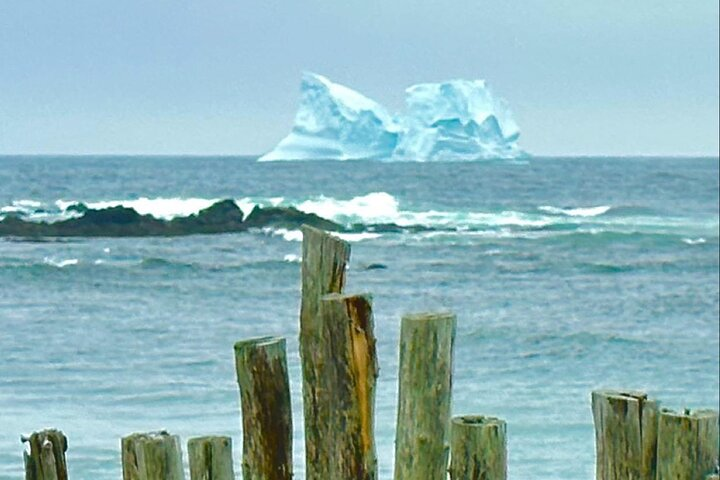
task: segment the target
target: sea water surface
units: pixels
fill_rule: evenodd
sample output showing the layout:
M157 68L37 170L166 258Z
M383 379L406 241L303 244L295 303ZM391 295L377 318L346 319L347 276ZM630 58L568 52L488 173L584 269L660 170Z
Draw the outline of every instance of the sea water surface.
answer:
M641 389L673 408L719 407L719 345L718 158L536 158L520 162L431 163L325 162L260 163L244 157L0 157L0 216L12 214L38 220L55 220L70 215L66 206L78 200L97 207L122 203L163 218L193 213L219 199L234 198L246 213L254 205L291 205L343 223L391 223L432 227L432 231L353 235L347 291L373 293L380 371L377 390L376 429L380 479L391 479L396 408L399 320L405 312L452 310L458 317L453 388L453 412L493 415L507 420L510 479L591 479L594 475L594 439L589 397L594 388ZM163 238L0 239L0 478L23 478L21 435L50 426L62 429L69 437L68 463L72 479L120 479L119 438L132 432L165 429L186 438L209 434L232 435L239 479L241 443L239 400L234 371L232 342L260 335L287 336L294 415L296 477L304 476L298 332L301 236L296 231L266 230L246 233ZM372 263L386 265L386 269L365 269Z

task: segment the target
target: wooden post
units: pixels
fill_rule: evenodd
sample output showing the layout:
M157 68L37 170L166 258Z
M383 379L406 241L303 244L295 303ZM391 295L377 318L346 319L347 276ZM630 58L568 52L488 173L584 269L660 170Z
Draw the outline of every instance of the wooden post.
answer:
M146 433L134 433L121 439L121 454L123 473L123 480L184 480L184 474L180 438L176 435L171 435L165 431Z
M60 430L51 429L33 433L28 437L21 437L21 441L29 443L30 453L23 452L25 468L25 480L68 480L66 460L67 438Z
M473 480L480 479L507 480L506 425L504 421L493 417L475 416L459 416L453 418L451 426L451 453L450 476L451 480Z
M658 436L657 480L705 480L708 475L716 472L719 445L718 412L709 410L689 411L678 413L667 410L662 410L659 417Z
M315 445L318 462L313 469L313 473L325 479L342 480L375 480L377 476L377 463L373 433L375 388L378 371L370 296L330 294L321 299L319 314L323 341L315 353L320 367L320 374L317 380L317 414L314 427L323 434Z
M302 296L300 318L300 334L299 345L303 377L303 398L305 431L306 475L307 480L329 480L322 475L319 445L325 440L321 425L327 420L318 416L318 405L321 394L319 379L322 366L318 353L322 347L323 340L319 315L320 300L322 296L331 293L341 293L344 287L346 269L350 254L350 247L348 243L325 232L308 226L303 226L302 267Z
M233 467L232 450L232 438L225 436L207 436L205 437L197 437L189 439L188 444L188 451L190 474L190 480L234 480L235 478Z
M420 314L403 316L401 325L398 409L395 454L395 480L445 480L447 475L448 445L450 422L450 409L452 374L452 362L456 320L453 314Z
M243 435L243 457L242 468L244 480L290 480L292 476L292 422L289 383L286 359L286 343L284 338L274 337L265 337L238 342L234 346L235 352L237 379L241 396Z
M648 399L646 394L641 392L624 392L604 390L592 392L592 408L595 428L596 448L596 480L625 480L629 479L648 480L655 480L657 437L657 425L658 405L656 401Z

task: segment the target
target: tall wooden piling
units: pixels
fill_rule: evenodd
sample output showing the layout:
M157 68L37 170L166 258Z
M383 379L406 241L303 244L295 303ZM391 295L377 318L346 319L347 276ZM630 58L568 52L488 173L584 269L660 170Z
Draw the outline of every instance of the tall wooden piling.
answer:
M121 456L123 472L123 480L184 480L184 473L180 440L178 436L172 435L165 431L147 433L137 433L121 438Z
M481 479L506 480L507 474L506 423L502 420L493 417L477 416L459 416L452 419L451 428L451 458L449 471L451 480L472 480Z
M25 468L25 480L68 480L66 460L67 442L67 438L60 430L50 429L32 433L29 438L23 437L21 441L29 443L30 452L23 452Z
M709 410L689 411L678 413L663 409L659 414L657 462L657 480L705 480L708 475L714 473L717 466L719 442L718 417L718 412Z
M292 476L292 422L285 339L277 337L264 337L235 343L236 374L241 396L243 435L243 457L242 468L244 480L290 480Z
M232 438L225 436L207 436L188 439L188 451L190 475L190 480L235 480L233 465L232 452Z
M306 479L311 480L328 480L320 470L322 463L320 446L324 440L325 433L322 425L326 420L319 415L320 399L323 394L320 385L320 379L323 359L318 356L324 342L319 314L321 296L332 293L341 293L344 287L346 269L350 254L350 247L348 243L325 232L308 226L303 226L302 267L302 296L300 318L300 342L299 346L303 373L303 399L305 430L306 468Z
M629 479L654 480L656 464L658 405L656 401L648 399L646 394L641 392L625 392L603 390L592 392L592 408L595 428L596 448L596 480L625 480Z
M401 324L398 408L395 453L395 480L446 480L449 445L450 411L453 349L456 319L454 315L446 313L437 314L404 315Z
M325 479L342 480L373 480L377 478L377 463L374 439L374 412L375 388L378 371L370 296L330 294L321 299L319 314L323 342L315 352L320 368L317 384L316 410L315 427L322 435L314 446L318 464L313 466L313 473Z

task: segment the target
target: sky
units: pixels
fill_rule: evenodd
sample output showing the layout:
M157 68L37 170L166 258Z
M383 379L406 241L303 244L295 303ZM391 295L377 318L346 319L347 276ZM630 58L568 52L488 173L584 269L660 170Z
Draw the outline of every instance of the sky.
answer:
M244 0L122 0L0 0L0 154L262 154L290 131L298 103L300 76L304 70L319 73L361 92L393 110L402 110L404 89L415 83L461 78L485 78L496 93L508 101L521 129L520 146L534 155L718 155L719 79L719 9L717 0L658 1L654 0L445 0L248 1Z

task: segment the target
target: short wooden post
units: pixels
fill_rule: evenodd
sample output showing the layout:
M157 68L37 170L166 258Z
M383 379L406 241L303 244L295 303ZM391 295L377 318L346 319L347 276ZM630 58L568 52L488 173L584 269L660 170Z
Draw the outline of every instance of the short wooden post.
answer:
M30 452L23 452L25 467L25 480L68 480L66 460L65 454L67 450L67 438L60 430L50 429L32 433L29 437L22 437L21 441L29 443Z
M398 407L395 453L395 480L446 480L448 462L453 349L456 321L454 314L438 314L420 314L403 316L401 324Z
M235 343L236 370L241 399L243 434L243 457L242 468L244 480L290 480L292 476L292 422L290 396L286 356L286 343L284 338L274 337L265 337Z
M719 442L718 412L709 410L687 411L678 413L667 410L662 410L659 416L658 437L657 480L705 480L708 475L714 473L717 466Z
M320 361L320 375L317 379L320 394L317 398L317 414L315 427L324 434L315 445L319 463L313 467L314 472L326 479L341 480L373 480L377 478L377 463L373 432L374 418L375 385L378 371L370 296L330 294L322 298L319 313L323 341L316 352L316 359Z
M190 474L190 480L234 480L235 477L233 468L232 449L232 438L225 436L207 436L205 437L197 437L189 439L188 444L188 451Z
M477 416L459 416L452 419L451 430L451 451L450 474L451 480L472 480L481 479L506 480L507 476L506 425L504 421L493 417Z
M592 408L595 428L596 448L596 480L625 480L630 479L655 480L658 405L656 401L648 399L646 394L641 392L625 392L603 390L592 392Z
M165 431L145 433L134 433L121 439L121 456L123 472L123 480L184 480L184 474L180 438L176 435L171 435Z
M323 342L319 314L321 296L331 293L341 293L344 287L346 269L350 254L350 247L348 243L323 231L307 226L303 226L302 267L302 297L300 317L300 342L299 346L303 373L303 397L305 432L306 480L328 480L321 471L321 451L319 447L325 439L322 426L326 420L318 416L318 405L321 394L319 379L322 366L318 353L322 347Z

